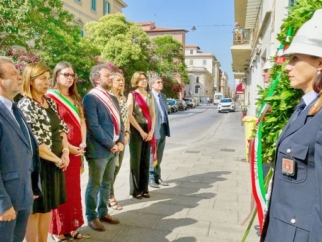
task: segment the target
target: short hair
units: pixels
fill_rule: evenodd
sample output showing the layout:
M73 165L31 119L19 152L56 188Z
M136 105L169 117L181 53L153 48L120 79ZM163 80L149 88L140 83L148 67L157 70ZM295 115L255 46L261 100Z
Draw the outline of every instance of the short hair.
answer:
M3 78L5 71L3 67L2 69L2 64L7 63L9 63L14 64L13 60L11 58L4 56L0 56L0 78Z
M134 89L135 88L138 86L138 82L140 81L140 76L143 75L144 75L147 80L147 76L144 72L140 71L135 72L132 76L131 81L131 85Z
M112 72L112 70L108 64L100 64L93 66L91 70L89 78L91 82L94 87L96 86L95 79L100 76L100 73L99 72L103 69L107 69Z
M113 77L113 83L114 81L114 80L116 77L117 76L121 78L123 82L123 86L121 92L120 90L120 94L123 95L124 90L125 86L125 80L124 76L120 73L118 72L114 72L116 73L112 73Z
M31 86L31 82L41 75L47 72L51 73L50 72L50 69L45 65L41 63L31 63L26 66L23 71L22 78L23 84L23 88L22 95L28 97L32 99Z
M158 80L162 80L162 78L158 76L154 77L152 77L149 79L149 83L150 87Z

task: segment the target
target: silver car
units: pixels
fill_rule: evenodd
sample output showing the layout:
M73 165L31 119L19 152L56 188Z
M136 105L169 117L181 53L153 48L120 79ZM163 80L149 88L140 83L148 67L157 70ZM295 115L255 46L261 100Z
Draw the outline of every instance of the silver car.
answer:
M218 104L218 113L225 112L235 112L235 104L233 100L234 99L228 98L223 98L223 100L222 98Z

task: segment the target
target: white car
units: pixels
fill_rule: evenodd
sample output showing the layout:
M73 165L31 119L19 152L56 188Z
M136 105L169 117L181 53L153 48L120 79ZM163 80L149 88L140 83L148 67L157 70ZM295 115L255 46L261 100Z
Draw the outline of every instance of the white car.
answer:
M235 104L233 100L234 99L228 98L223 98L223 100L222 98L218 104L218 113L225 112L235 112Z

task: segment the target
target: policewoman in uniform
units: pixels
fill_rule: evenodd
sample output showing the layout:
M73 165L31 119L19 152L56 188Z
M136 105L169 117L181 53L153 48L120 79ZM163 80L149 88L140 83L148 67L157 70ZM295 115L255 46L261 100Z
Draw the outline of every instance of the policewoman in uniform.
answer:
M313 15L312 18L303 25L297 32L289 48L285 51L284 56L289 56L289 61L285 68L288 73L291 87L303 90L304 94L301 100L280 136L277 142L277 146L272 189L269 206L260 241L271 242L318 242L322 241L322 121L322 9L318 9Z

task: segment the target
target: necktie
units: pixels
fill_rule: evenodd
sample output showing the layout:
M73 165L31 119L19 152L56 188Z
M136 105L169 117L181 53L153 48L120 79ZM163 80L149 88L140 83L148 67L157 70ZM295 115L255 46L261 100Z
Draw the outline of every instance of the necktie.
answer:
M160 105L163 112L163 115L165 123L168 123L167 110L167 109L163 100L160 93L159 95L158 93L159 101Z
M306 107L306 105L303 99L302 98L300 102L296 107L296 108L294 112L294 116L293 117L292 122L294 122L300 114L302 110Z
M29 135L26 125L22 119L21 115L18 110L18 108L14 103L12 106L13 113L15 117L15 118L19 125L22 132L27 140L30 142Z

